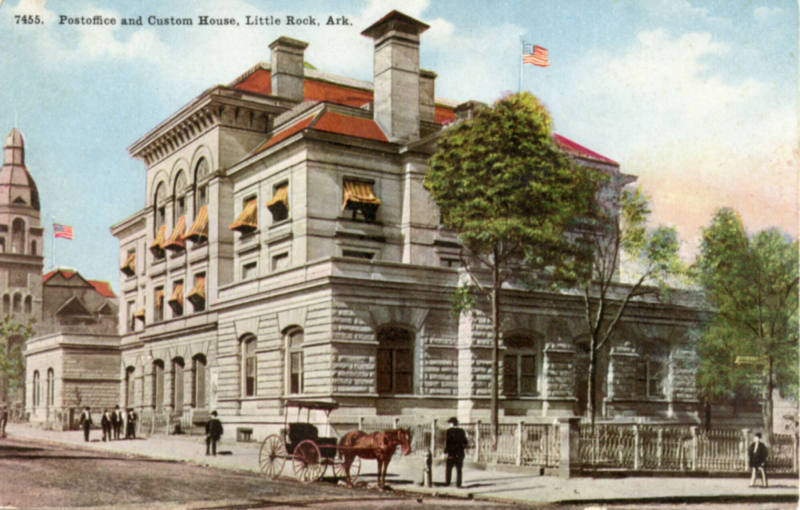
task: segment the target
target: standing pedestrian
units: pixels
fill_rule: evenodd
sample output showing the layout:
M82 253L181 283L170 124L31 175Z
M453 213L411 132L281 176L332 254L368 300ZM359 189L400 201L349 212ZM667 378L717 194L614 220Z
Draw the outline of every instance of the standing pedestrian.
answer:
M754 441L751 444L748 449L748 462L751 472L750 487L754 487L758 470L761 477L763 487L768 487L766 472L766 463L768 455L768 448L761 440L762 436L761 433L756 433Z
M217 416L217 411L211 411L211 419L206 424L206 455L212 455L216 456L216 445L224 431L221 423Z
M93 424L90 409L90 407L86 406L83 411L80 417L80 424L83 428L85 441L89 442L89 437L91 425Z
M129 407L126 414L126 439L136 439L136 424L138 417L134 409Z
M102 437L102 441L110 441L112 438L112 416L109 410L105 409L101 418Z
M7 404L3 403L0 407L0 437L5 439L6 435L6 428L8 417L8 413Z
M122 419L122 415L120 410L119 405L116 405L114 410L111 416L111 424L113 431L113 439L118 440L120 439L120 434L123 420Z
M468 445L468 441L465 431L458 427L458 419L452 416L448 421L450 427L446 433L445 451L446 457L446 468L445 485L449 487L451 480L452 468L456 467L456 486L460 488L462 484L462 471L465 454L465 450Z

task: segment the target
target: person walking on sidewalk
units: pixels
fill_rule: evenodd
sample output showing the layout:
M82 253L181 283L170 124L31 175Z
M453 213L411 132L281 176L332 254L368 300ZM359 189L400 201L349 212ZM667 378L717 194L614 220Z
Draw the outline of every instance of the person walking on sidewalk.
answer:
M221 423L217 416L217 411L211 411L211 419L206 424L206 455L212 455L216 456L216 446L223 433L223 428Z
M84 438L87 443L89 441L89 437L91 425L93 424L90 409L87 405L84 409L80 417L80 421L79 422L83 429L84 433Z
M445 485L449 487L451 480L452 468L456 467L456 486L460 488L462 484L462 471L465 452L468 442L465 431L458 427L458 419L452 416L448 421L450 427L446 433L445 451L446 459L446 468Z
M102 437L102 441L110 441L112 438L112 418L111 414L108 409L105 409L101 418Z
M758 470L761 477L763 487L768 487L766 472L766 463L768 455L768 448L761 440L762 436L761 433L756 433L754 441L751 444L748 449L748 462L751 472L750 487L754 487Z
M114 410L111 416L111 424L113 432L113 439L118 440L120 439L121 429L123 421L122 414L120 410L119 405L116 405Z
M138 418L133 408L128 408L126 415L126 439L136 439L136 423Z

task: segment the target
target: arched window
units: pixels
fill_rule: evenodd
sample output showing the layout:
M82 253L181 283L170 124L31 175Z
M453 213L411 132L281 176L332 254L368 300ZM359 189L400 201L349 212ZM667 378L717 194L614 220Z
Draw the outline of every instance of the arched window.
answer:
M54 386L55 382L54 377L54 372L52 368L49 368L47 372L47 394L46 399L47 399L46 403L48 407L52 407L54 404Z
M285 332L287 346L288 358L287 366L289 367L288 388L290 394L300 394L304 392L304 356L303 349L304 333L302 329L298 328L290 328Z
M13 310L16 314L17 313L21 312L22 302L22 298L20 294L16 293L13 298Z
M10 307L10 301L11 303L10 297L8 294L4 294L6 295L3 295L3 313L7 315L8 314L9 314L11 310Z
M207 406L206 397L206 378L207 362L204 354L196 354L192 359L193 366L192 373L193 378L192 387L193 394L192 397L192 402L195 408L203 408Z
M535 337L523 334L510 334L503 339L506 349L503 359L503 394L508 397L533 396L538 394L538 343Z
M185 365L182 357L177 357L172 360L172 399L173 409L176 411L181 411L183 407L184 393L184 369Z
M133 407L135 404L135 367L131 366L126 367L125 380L125 407Z
M40 375L37 369L33 374L33 384L32 391L33 407L35 408L40 405Z
M166 187L164 183L160 182L157 186L153 202L155 217L154 225L155 229L154 234L157 234L158 230L161 226L166 224L166 206L165 204L167 196Z
M195 190L195 211L197 211L204 205L208 204L208 188L206 180L210 172L208 161L204 158L201 158L196 165L194 182Z
M377 335L378 343L376 364L377 374L376 388L379 394L408 394L413 393L413 350L414 338L412 333L404 328L388 327L380 330Z
M159 359L153 361L153 380L152 397L153 401L152 404L155 409L159 410L162 408L164 399L164 362Z
M19 218L15 218L12 223L12 235L11 252L14 253L23 254L25 246L25 223L23 219Z
M175 180L173 192L174 203L173 208L173 223L177 222L177 219L184 215L186 211L185 195L186 189L186 178L184 172L180 170Z
M27 314L31 314L32 312L32 298L30 295L25 297L24 302L24 313Z
M241 353L242 365L241 369L242 377L242 395L248 397L256 395L257 389L257 369L256 346L257 342L255 337L251 335L245 335L241 341Z

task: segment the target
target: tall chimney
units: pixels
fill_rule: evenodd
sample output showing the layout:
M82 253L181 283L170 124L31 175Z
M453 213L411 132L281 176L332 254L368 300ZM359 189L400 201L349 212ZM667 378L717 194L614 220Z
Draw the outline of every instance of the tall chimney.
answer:
M435 80L437 76L433 71L424 70L420 70L419 74L420 78L420 118L422 121L433 122L435 121Z
M271 54L271 94L301 102L304 98L303 88L304 68L304 51L308 45L308 43L287 37L280 37L270 44Z
M374 118L391 142L407 142L419 138L420 104L419 35L430 27L428 25L394 10L363 31L362 35L372 38L374 42Z

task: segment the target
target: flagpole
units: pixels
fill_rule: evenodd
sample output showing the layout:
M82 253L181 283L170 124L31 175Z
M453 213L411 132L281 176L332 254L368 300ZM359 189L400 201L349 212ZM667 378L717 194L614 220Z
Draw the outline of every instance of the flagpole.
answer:
M521 49L522 51L518 57L519 61L519 66L518 89L518 93L521 92L522 86L523 64L522 57L525 51L525 43L524 39L520 35Z
M52 269L56 269L55 263L56 259L56 239L54 229L54 218L51 214L50 219L51 217L51 228L53 229L52 246L52 256L51 261L52 265Z

